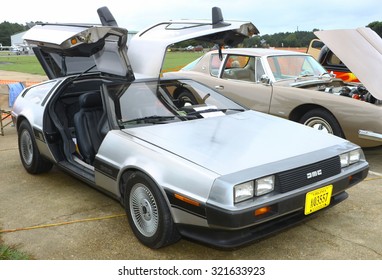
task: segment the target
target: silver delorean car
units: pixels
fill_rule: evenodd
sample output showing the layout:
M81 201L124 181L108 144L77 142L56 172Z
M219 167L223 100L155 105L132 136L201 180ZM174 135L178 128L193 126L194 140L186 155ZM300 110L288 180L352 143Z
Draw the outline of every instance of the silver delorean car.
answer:
M159 75L167 47L176 42L194 38L225 45L234 43L259 32L251 22L224 21L219 9L213 9L213 21L172 21L160 23L142 31L134 36L127 46L127 31L105 17L102 26L46 24L37 25L27 32L24 39L30 44L50 80L25 89L16 100L12 114L18 133L19 151L22 164L29 173L36 174L49 171L54 164L74 176L118 200L125 208L130 226L139 241L151 248L158 248L171 244L184 237L221 248L234 248L248 243L293 225L347 198L346 190L364 179L368 172L368 164L360 147L348 141L286 120L246 109L202 84L186 79L160 79ZM198 104L180 104L174 97L181 90L191 91L200 98Z

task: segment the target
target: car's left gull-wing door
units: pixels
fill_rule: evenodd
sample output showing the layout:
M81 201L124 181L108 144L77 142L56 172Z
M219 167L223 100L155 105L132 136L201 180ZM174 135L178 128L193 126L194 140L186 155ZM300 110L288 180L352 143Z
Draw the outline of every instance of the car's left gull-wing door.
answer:
M27 31L23 38L33 49L41 65L50 79L83 73L87 71L100 72L124 77L130 80L134 80L134 75L127 57L127 30L123 28L112 26L78 25L66 24L39 24Z
M224 21L220 8L214 7L212 10L212 21L202 20L184 20L163 22L152 26L141 31L132 38L128 46L128 56L133 70L135 74L139 74L150 77L158 77L161 71L165 55L168 47L173 44L187 40L193 39L215 43L221 46L228 45L235 45L243 41L246 37L250 37L259 33L258 29L250 22L246 21Z

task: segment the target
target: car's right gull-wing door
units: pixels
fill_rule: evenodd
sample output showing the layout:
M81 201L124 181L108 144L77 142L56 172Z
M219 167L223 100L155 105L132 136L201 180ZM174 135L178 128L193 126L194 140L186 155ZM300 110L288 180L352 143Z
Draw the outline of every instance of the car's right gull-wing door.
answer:
M202 20L191 20L169 21L160 23L152 26L141 31L132 38L128 46L128 56L133 70L135 74L139 74L150 77L158 77L161 71L162 66L167 49L170 45L187 40L192 39L211 42L221 46L228 45L232 46L241 42L246 38L259 33L258 29L250 22L246 21L224 21L220 8L212 8L212 21Z

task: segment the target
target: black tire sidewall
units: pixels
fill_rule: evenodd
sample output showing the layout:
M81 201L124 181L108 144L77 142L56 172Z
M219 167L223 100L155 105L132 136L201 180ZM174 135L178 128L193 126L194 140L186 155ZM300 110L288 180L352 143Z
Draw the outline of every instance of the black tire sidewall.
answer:
M128 178L126 182L126 187L124 200L125 210L127 214L128 219L133 232L140 241L142 243L148 247L153 248L159 248L170 244L174 242L179 239L177 235L177 231L173 222L171 214L165 201L162 194L156 185L149 176L141 172L133 172ZM153 196L156 204L158 208L158 226L157 230L153 236L149 237L143 235L136 226L132 217L132 213L130 211L130 198L132 187L139 183L144 185L149 189Z
M334 116L329 112L325 110L321 109L314 109L310 111L309 111L303 115L304 116L300 119L300 123L303 124L309 119L313 117L318 117L324 119L331 127L334 135L344 138L344 135L340 126L338 122Z
M52 165L52 163L41 157L41 156L37 147L36 141L31 127L28 122L26 120L22 121L18 129L18 139L19 151L20 159L24 167L27 171L28 173L35 174L45 172L51 169ZM26 131L31 139L33 152L31 164L27 164L24 160L21 149L21 137L24 132L25 131Z

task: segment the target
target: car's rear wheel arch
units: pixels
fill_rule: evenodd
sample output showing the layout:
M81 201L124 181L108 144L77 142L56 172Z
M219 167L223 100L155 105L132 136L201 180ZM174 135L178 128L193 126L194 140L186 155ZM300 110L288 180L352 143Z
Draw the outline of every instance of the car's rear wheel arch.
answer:
M18 138L18 142L19 152L20 158L24 167L29 173L33 174L37 174L49 171L52 167L53 163L43 157L38 149L35 137L33 131L32 127L29 122L26 118L20 119L17 124Z
M19 130L20 125L25 119L26 121L30 126L30 124L26 117L23 116L19 116L17 119L17 121L15 125L16 125L16 129Z

